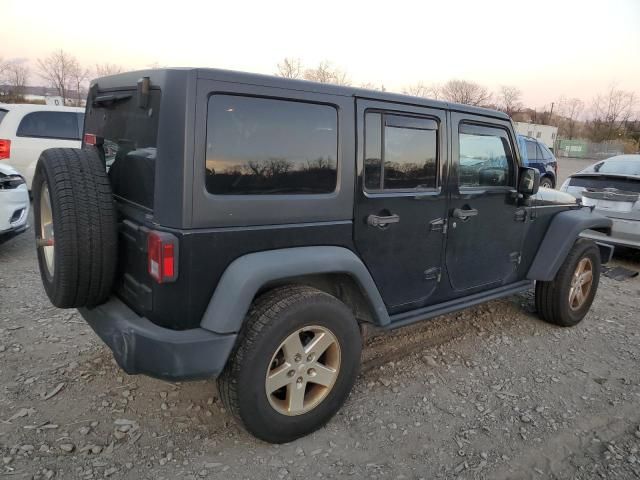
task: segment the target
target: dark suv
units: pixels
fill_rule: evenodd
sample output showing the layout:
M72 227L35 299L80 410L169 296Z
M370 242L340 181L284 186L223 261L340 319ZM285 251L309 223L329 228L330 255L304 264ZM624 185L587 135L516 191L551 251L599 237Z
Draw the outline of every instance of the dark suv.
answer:
M540 186L547 188L555 188L557 184L557 177L558 163L556 158L546 145L532 137L521 135L517 135L518 141L523 162L526 166L537 169L540 173Z
M512 123L506 115L495 111L387 93L212 69L164 69L115 75L93 81L88 97L82 149L50 149L41 156L33 185L39 266L45 289L54 306L77 309L110 348L123 370L172 380L217 377L220 396L234 415L251 433L270 442L286 442L313 431L327 422L347 398L359 370L362 324L392 329L535 287L537 312L545 320L564 326L577 324L587 313L597 289L601 262L610 259L611 247L577 238L585 228L609 233L612 221L578 205L571 195L539 190L539 172L523 165Z

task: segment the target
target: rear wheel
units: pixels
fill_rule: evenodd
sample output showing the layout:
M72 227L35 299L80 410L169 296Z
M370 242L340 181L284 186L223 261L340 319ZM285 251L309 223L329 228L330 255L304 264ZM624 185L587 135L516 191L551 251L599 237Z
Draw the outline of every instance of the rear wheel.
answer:
M546 176L542 178L541 178L539 187L540 186L541 187L553 189L554 188L552 180L548 177Z
M51 302L59 308L90 307L100 304L108 298L114 280L117 252L116 215L109 182L103 163L94 150L66 149L50 149L43 152L38 162L33 182L35 231L38 250L38 261L44 288Z
M546 321L562 326L573 326L580 322L587 313L593 301L599 284L600 268L600 254L598 248L591 240L579 239L574 245L553 280L548 282L536 282L535 300L538 313Z
M315 289L303 286L290 286L273 290L256 301L241 332L238 344L218 382L222 401L246 429L260 439L275 443L288 442L310 433L324 425L339 409L348 396L357 375L360 361L361 339L358 325L350 310L335 297Z

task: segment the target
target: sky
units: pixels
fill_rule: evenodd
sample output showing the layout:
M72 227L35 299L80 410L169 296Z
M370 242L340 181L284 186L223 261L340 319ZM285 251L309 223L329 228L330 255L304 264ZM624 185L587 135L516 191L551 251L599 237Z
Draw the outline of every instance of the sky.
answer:
M211 67L274 74L283 57L298 57L310 67L326 59L347 72L354 85L369 82L396 91L416 82L441 84L452 78L474 81L496 91L500 85L514 85L522 90L525 104L540 109L563 96L580 98L587 102L613 85L640 95L640 0L541 0L371 1L326 0L313 2L295 1L160 1L110 0L99 10L91 0L0 0L3 21L0 31L0 58L31 60L35 72L35 60L61 47L88 66L107 62L121 65L126 69L140 69L151 65ZM34 72L30 84L42 83Z

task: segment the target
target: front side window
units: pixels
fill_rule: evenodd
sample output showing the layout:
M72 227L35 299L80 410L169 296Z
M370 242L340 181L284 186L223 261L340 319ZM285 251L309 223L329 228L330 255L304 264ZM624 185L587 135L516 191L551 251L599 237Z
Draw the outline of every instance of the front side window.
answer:
M67 140L80 140L81 136L81 132L79 125L78 115L73 112L63 112L41 111L26 114L21 121L18 127L16 135L19 137L26 137L45 138Z
M365 186L366 190L402 190L433 189L437 187L437 158L438 154L437 141L437 122L426 118L370 112L365 115Z
M514 160L509 140L506 131L499 128L485 127L467 124L461 124L459 134L459 183L461 188L473 188L511 186L512 182ZM532 161L531 156L528 161Z
M206 159L206 188L210 193L222 195L255 194L318 194L335 192L337 181L338 120L336 108L325 105L255 97L215 94L210 97L208 105Z

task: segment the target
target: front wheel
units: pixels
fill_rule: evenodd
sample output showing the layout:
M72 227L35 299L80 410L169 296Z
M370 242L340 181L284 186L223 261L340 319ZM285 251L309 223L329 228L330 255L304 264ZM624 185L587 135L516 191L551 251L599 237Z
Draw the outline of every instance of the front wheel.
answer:
M538 314L546 321L561 326L573 326L580 322L587 313L593 301L598 287L600 274L600 254L598 248L591 240L579 239L572 248L552 281L544 282L540 281L536 282L535 299Z
M229 410L250 433L263 440L274 443L284 443L308 434L321 427L337 412L348 396L354 383L360 366L361 337L357 323L351 311L340 301L327 293L305 286L287 286L268 292L256 301L249 314L238 340L238 344L218 382L221 398Z

